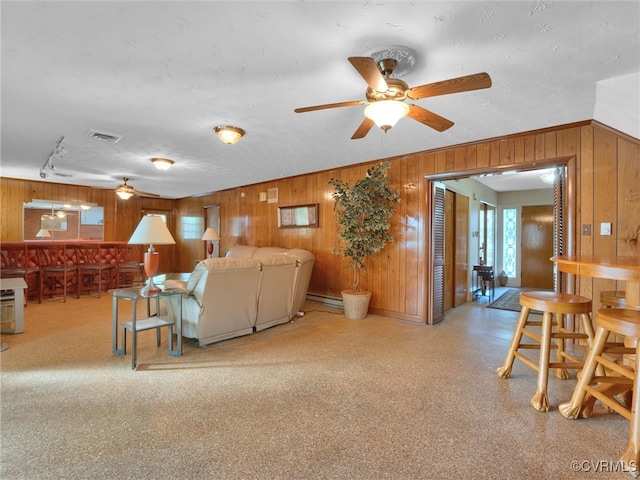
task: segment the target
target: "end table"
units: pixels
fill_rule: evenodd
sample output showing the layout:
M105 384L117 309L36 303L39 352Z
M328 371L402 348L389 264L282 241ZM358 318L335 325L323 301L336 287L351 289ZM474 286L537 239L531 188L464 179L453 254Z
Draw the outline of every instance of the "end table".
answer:
M182 356L182 299L183 291L175 288L165 288L156 293L149 295L142 295L139 288L122 288L108 291L113 296L112 317L112 353L118 355L126 355L126 330L132 331L132 345L131 349L132 361L132 369L135 370L137 363L137 332L153 329L157 329L158 347L160 343L160 331L161 327L167 327L169 332L168 343L168 353L173 356ZM178 317L175 322L176 332L176 347L174 350L173 334L174 322L160 316L160 297L178 296L179 300ZM119 348L118 331L118 301L121 299L132 302L132 316L131 321L121 322L122 334L122 348ZM137 320L137 303L139 299L147 300L147 317ZM150 301L155 298L155 317L150 314Z

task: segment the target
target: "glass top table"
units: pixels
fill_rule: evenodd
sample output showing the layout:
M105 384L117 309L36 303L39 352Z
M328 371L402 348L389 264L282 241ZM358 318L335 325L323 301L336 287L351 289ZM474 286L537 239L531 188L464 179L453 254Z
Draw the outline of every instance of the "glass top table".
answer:
M168 340L168 353L173 356L182 356L182 300L183 290L175 288L166 288L158 284L159 291L149 294L141 294L141 289L137 287L108 290L113 297L112 310L112 353L118 355L126 355L126 331L129 330L132 334L132 344L131 348L132 362L131 368L135 370L137 363L137 333L146 330L157 329L157 345L160 346L160 328L167 327L169 333ZM177 296L179 300L179 307L175 324L171 319L165 318L160 315L160 298L170 296ZM131 320L120 323L122 334L122 347L119 346L118 321L118 306L119 300L132 301L132 309ZM137 319L137 300L147 300L147 317ZM151 315L151 300L155 300L155 314ZM174 326L176 337L176 348L173 340Z

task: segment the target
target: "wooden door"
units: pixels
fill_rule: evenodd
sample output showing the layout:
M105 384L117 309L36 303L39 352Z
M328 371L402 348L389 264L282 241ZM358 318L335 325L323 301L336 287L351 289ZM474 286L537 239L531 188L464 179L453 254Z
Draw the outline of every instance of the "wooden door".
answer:
M454 268L454 286L455 290L454 297L454 308L467 301L467 296L469 285L468 250L469 240L469 198L460 194L456 194L455 197L454 243L455 247L454 259L455 263Z
M431 316L426 318L429 324L435 324L441 322L444 318L444 276L445 254L445 185L434 182L432 193L432 256L433 290L431 306Z
M445 251L444 274L444 310L445 312L455 306L453 301L455 289L454 280L454 262L455 244L454 240L455 224L455 198L456 194L450 190L446 190L445 195Z
M521 287L547 289L552 290L554 286L553 275L553 263L549 260L553 256L554 242L554 207L550 204L540 206L523 206L521 215L522 229L521 270Z

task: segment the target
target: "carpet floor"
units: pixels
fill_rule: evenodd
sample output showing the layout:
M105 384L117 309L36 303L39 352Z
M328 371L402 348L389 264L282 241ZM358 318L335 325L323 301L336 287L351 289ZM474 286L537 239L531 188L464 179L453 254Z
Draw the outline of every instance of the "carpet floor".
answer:
M536 373L516 360L510 380L498 379L495 371L503 362L518 314L469 302L448 312L442 325L427 327L373 315L361 320L347 320L339 310L308 302L305 317L258 333L201 348L185 338L183 357L168 356L164 331L161 347L156 347L154 331L140 333L137 371L130 370L130 357L111 354L111 297L107 295L27 305L24 334L1 336L8 349L1 353L1 478L5 480L60 479L456 479L628 478L628 474L613 470L628 443L629 421L598 406L591 419L565 420L556 409L558 404L570 398L576 379L560 380L550 375L549 397L552 408L548 413L537 412L529 405L536 386Z

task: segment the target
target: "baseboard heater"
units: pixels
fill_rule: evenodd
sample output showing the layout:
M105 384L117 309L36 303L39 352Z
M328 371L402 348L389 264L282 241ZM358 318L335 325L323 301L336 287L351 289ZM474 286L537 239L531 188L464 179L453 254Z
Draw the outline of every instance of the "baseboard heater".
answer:
M331 307L343 309L344 308L342 299L341 298L311 293L307 293L306 297L306 301L323 304Z

